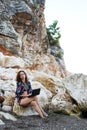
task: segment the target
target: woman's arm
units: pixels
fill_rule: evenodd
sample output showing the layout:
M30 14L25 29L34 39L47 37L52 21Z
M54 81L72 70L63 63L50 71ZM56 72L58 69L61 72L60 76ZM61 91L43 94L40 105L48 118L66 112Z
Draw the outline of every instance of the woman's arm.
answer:
M23 88L20 81L19 83L18 81L16 91L15 93L18 98L20 95L22 95L23 91Z

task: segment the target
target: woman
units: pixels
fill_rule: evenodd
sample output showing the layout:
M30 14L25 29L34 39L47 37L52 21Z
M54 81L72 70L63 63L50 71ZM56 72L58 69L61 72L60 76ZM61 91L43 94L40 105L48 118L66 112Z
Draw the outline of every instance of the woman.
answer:
M32 88L30 82L28 81L27 74L22 70L20 71L19 71L16 78L17 84L16 94L17 96L17 100L20 106L25 106L29 105L34 106L32 107L36 110L35 111L39 113L40 117L44 118L48 116L46 112L43 110L38 101L38 98L36 96L32 97L28 97L30 96L32 92Z

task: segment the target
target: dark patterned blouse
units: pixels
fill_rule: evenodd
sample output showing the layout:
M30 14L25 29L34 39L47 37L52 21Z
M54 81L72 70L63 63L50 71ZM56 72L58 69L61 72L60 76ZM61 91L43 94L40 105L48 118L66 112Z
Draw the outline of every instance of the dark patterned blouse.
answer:
M19 96L21 95L25 92L23 91L27 91L28 94L32 92L32 89L31 84L28 80L27 86L27 90L26 87L24 84L25 83L19 82L17 83L17 87L16 92L17 100L18 102L23 98Z

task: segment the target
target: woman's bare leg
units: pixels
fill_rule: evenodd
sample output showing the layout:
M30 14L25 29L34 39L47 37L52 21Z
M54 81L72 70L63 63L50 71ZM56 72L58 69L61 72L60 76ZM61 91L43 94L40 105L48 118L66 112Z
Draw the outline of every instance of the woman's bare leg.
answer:
M22 106L27 106L29 103L32 107L33 105L33 109L34 108L36 112L38 112L41 117L44 118L44 116L39 106L34 97L28 98L27 97L23 99L22 98L19 104Z
M42 108L40 104L39 103L38 98L35 96L34 98L38 105L44 116L47 117L48 115Z
M33 97L29 98L27 97L22 99L21 99L19 104L22 106L25 106L32 102L34 99Z
M36 112L38 112L41 118L45 118L41 110L36 101L33 101L29 104L32 105Z

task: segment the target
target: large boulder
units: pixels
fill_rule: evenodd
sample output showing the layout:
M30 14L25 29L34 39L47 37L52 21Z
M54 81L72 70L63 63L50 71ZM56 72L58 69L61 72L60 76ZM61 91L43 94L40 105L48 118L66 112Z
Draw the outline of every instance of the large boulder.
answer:
M87 111L87 75L79 74L72 74L72 75L67 77L61 80L63 81L65 87L72 98L73 99L75 100L79 108L84 111Z
M66 92L64 93L59 93L53 97L51 102L51 106L50 106L52 111L54 112L61 113L59 112L70 115L75 115L80 116L81 114L81 112L79 108L73 101L69 94Z

